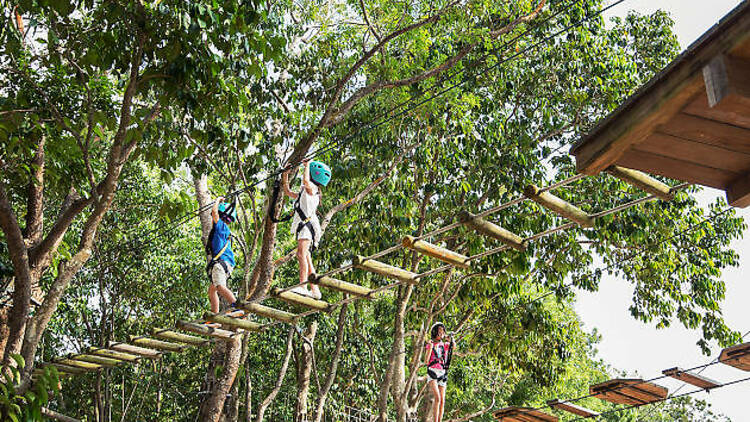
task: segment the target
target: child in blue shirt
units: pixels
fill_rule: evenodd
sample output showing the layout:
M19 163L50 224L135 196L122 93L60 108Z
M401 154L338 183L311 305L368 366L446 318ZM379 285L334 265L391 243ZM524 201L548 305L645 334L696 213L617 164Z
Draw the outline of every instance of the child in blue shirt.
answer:
M219 309L219 295L227 301L233 308L237 308L237 301L235 296L227 287L226 283L230 276L235 264L234 254L231 247L231 231L228 224L234 221L236 215L232 207L222 202L224 197L218 197L212 208L212 216L213 224L212 233L208 240L209 244L207 250L209 254L207 271L211 282L208 290L211 312L218 313Z

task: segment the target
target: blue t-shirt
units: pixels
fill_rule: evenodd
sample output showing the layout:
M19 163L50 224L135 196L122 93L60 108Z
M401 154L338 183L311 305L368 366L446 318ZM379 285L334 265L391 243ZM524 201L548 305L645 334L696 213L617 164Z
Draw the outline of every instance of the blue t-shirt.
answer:
M224 260L233 267L235 266L235 261L233 252L231 246L231 242L230 238L231 232L227 224L220 219L214 224L214 233L211 246L212 252L212 258L221 251L225 244L229 241L229 245L219 258Z

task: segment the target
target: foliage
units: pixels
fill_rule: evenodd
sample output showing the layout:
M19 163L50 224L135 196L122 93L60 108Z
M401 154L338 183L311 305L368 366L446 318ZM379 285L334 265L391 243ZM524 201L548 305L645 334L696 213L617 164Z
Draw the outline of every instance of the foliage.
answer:
M0 382L0 418L5 421L19 422L24 421L42 421L42 409L50 400L50 394L59 393L61 388L58 371L53 367L47 366L40 370L35 382L34 388L22 394L17 394L16 386L20 381L20 372L26 364L19 354L13 354L13 359L17 366L11 366L7 372L3 373L3 378Z

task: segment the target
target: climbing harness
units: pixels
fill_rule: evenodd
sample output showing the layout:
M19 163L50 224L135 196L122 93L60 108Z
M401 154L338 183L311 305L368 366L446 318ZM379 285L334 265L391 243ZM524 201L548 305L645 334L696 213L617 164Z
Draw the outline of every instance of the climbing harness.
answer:
M218 253L215 256L211 247L215 233L216 224L214 224L209 233L205 247L206 254L209 259L206 267L206 271L210 282L211 280L211 273L214 265L218 263L222 266L228 279L230 273L229 268L225 260L221 259L220 258L229 247L231 239L231 234L224 245ZM223 203L219 204L219 214L220 218L229 222L234 222L236 218L236 202L234 198L229 204Z
M291 220L296 212L299 216L300 220L295 232L295 238L299 236L300 232L305 228L309 228L312 238L311 252L317 248L317 233L311 220L313 216L307 216L301 208L301 203L300 203L303 191L301 190L294 203L294 210L287 215L277 218L274 217L274 213L273 211L280 192L280 182L275 180L271 201L271 205L269 208L269 213L271 220L275 223L285 222Z

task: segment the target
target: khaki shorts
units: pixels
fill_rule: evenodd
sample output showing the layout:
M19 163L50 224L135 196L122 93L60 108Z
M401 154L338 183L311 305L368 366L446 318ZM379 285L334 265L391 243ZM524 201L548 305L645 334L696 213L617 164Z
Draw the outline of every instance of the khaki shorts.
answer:
M227 268L227 272L221 262L216 262L213 266L211 270L211 281L213 286L217 287L221 286L225 287L227 286L226 281L230 278L233 267L224 261Z

